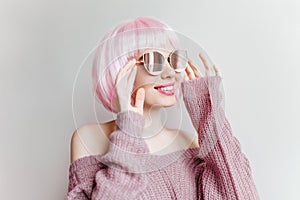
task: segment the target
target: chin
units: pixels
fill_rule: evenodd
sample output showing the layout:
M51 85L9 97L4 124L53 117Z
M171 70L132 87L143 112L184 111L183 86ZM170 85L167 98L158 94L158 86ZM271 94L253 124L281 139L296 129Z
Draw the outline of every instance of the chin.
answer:
M171 107L177 104L177 102L175 98L175 97L174 95L174 99L169 101L166 100L162 102L160 102L161 107Z
M171 107L176 105L176 103L172 104L163 106L161 107L166 108Z
M178 103L176 97L176 95L173 91L173 95L169 95L163 94L162 93L157 91L156 89L152 90L148 90L144 89L146 90L145 98L146 96L145 103L145 104L151 107L153 106L158 107L164 108L167 107L171 107L177 104Z
M151 107L155 106L154 107L164 108L171 107L177 104L177 102L175 96L172 97L174 98L166 99L165 98L158 101L152 102L154 101L148 102L146 99L145 104Z

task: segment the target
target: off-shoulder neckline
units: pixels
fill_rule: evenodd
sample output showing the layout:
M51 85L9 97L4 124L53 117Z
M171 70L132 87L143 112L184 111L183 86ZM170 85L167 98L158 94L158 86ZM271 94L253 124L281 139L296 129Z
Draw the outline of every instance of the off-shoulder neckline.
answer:
M160 160L171 159L169 160L175 159L180 160L188 158L192 158L198 156L199 151L201 147L191 147L193 148L188 148L179 150L169 153L160 155L154 154L147 154L148 157L153 159L154 160ZM107 154L98 154L94 155L88 155L77 159L70 164L69 168L70 172L76 171L91 165L96 165L105 166L105 164L101 162L101 158Z

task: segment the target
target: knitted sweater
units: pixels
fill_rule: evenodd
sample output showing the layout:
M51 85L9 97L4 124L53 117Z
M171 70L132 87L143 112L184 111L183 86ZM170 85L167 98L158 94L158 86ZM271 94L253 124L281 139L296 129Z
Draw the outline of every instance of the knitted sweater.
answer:
M139 136L144 126L145 120L143 116L133 111L118 112L116 120L117 128L110 136L110 143L108 152L103 155L92 155L83 157L76 160L69 166L69 181L68 192L64 200L86 199L121 200L169 200L173 199L184 200L214 200L218 199L227 200L257 200L259 197L252 177L252 173L249 162L244 153L242 153L239 141L232 134L232 130L221 104L222 97L219 87L223 77L217 76L208 76L187 81L181 83L184 102L194 127L198 134L199 146L161 155L151 154L145 141Z

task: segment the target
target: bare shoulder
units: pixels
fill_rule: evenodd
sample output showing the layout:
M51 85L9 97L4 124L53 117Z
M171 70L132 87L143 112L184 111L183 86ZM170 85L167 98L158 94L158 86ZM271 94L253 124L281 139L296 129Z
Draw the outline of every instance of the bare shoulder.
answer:
M181 130L175 130L171 129L171 133L176 136L177 140L176 138L177 145L182 147L183 148L190 148L199 147L198 141L198 137L196 133L189 133L185 131Z
M70 150L71 150L71 163L78 159L86 156L95 155L101 154L102 155L106 153L108 149L109 145L109 134L114 131L115 125L114 121L112 121L104 124L89 124L82 126L74 131L74 133L72 134Z

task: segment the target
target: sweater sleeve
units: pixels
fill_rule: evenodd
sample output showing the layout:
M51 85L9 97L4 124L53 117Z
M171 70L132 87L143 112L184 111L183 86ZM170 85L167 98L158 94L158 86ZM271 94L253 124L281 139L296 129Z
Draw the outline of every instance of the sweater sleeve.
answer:
M220 89L222 77L218 76L207 76L183 82L182 85L184 102L193 124L198 134L198 141L200 146L199 157L205 161L200 167L203 172L199 177L198 184L198 195L199 199L208 200L212 199L241 200L258 200L259 198L256 187L253 180L249 161L241 150L240 142L233 136L231 127L221 103L224 98Z
M86 156L73 161L69 168L69 178L68 193L65 199L77 199L86 200L91 199L92 190L95 184L95 180L94 182L96 172L100 170L101 169L101 165L97 159L97 156L92 155L90 156Z
M147 180L142 172L145 164L142 158L144 154L149 152L148 147L141 135L142 130L145 122L143 116L136 112L130 111L126 111L117 113L117 120L116 118L117 127L115 131L111 133L109 138L110 143L108 152L102 156L98 160L94 160L90 157L78 159L78 162L74 161L75 165L81 168L69 176L74 178L74 180L65 199L67 200L88 199L108 199L106 200L115 199L113 200L124 199L125 194L127 199L135 199L143 192L147 185ZM106 167L95 167L95 163L99 163L99 161ZM86 171L91 171L87 175ZM95 185L90 184L94 181ZM94 170L90 170L91 167ZM88 191L88 196L86 191Z

